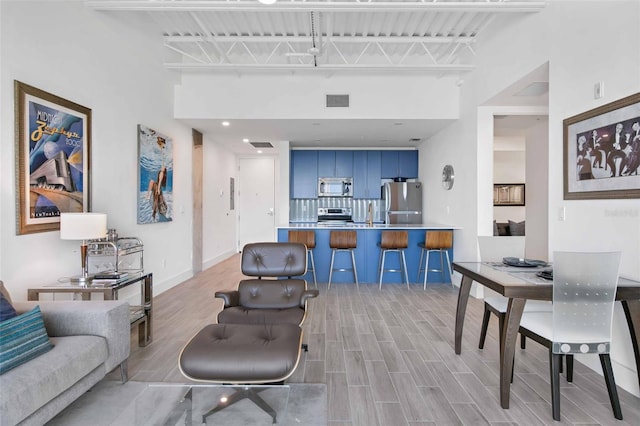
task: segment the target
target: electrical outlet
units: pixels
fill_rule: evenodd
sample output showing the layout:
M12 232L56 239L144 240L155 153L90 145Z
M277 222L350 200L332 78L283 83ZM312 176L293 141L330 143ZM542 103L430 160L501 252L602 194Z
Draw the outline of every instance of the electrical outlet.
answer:
M597 82L594 86L594 99L599 99L604 97L604 82Z
M162 259L161 263L162 267L162 268L166 268L166 259Z

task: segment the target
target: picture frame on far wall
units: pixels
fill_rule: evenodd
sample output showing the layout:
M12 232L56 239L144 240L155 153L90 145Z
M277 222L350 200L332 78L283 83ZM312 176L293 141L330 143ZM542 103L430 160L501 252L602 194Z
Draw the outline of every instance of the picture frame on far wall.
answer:
M143 224L165 222L172 222L173 210L173 142L171 138L144 125L138 125L138 175L137 224Z
M91 208L91 109L14 79L15 134L16 156L16 235L60 230L60 213L75 212L88 212Z
M525 184L494 184L494 206L525 206Z
M564 149L563 164L564 200L581 199L617 199L640 198L640 92L563 120Z

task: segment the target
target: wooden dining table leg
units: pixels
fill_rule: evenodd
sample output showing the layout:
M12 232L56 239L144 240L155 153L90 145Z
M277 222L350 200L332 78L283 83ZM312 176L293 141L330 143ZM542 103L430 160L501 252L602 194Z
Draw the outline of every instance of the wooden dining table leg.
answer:
M521 319L526 301L526 299L510 298L508 304L505 320L505 326L502 331L501 342L500 367L500 394L501 406L505 409L509 408L510 395L511 375L513 367L516 343Z
M640 343L639 339L640 327L640 300L624 300L621 301L630 333L634 353L639 384L640 386L640 351L639 347Z
M462 278L458 296L455 325L455 354L461 354L461 346L465 313L470 292L471 287L473 280L468 276L463 275Z

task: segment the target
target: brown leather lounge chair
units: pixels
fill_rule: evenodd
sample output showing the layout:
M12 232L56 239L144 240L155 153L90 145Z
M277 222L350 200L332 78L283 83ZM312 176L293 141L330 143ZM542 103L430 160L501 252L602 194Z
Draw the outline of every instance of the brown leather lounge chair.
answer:
M242 385L253 384L282 384L297 368L301 353L303 334L300 326L305 318L307 300L318 295L318 289L307 290L305 280L291 278L306 273L306 246L296 243L255 243L246 245L243 250L241 267L244 274L258 278L241 280L237 291L221 292L215 294L226 302L224 308L219 315L217 324L207 325L190 340L179 355L179 369L184 376L195 381ZM248 398L270 415L276 423L276 411L257 393L264 389L239 386L234 394L203 415L203 424L207 417L243 399ZM288 277L283 279L261 279L264 277Z
M242 280L235 291L216 292L215 297L224 299L224 307L218 316L218 324L293 324L301 326L306 316L306 304L308 299L316 297L319 293L317 289L307 289L306 280L291 278L306 274L306 246L298 243L252 243L245 246L242 253L241 268L243 274L254 278ZM288 277L285 279L262 279L269 278Z

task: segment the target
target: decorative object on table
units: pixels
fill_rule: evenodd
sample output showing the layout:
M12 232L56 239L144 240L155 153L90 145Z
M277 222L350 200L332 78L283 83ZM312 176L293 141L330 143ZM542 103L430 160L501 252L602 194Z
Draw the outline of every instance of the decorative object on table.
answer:
M442 185L445 190L451 190L453 186L455 178L455 175L454 170L452 165L445 165L442 172Z
M171 138L143 125L138 125L138 204L137 223L142 224L172 221L173 179L173 143Z
M525 184L494 184L493 200L495 206L525 206Z
M67 212L85 212L90 210L90 179L91 109L18 81L14 81L15 122L17 175L16 186L17 198L16 231L17 235L58 230L60 226L60 214Z
M106 240L93 240L89 242L88 259L88 266L89 272L98 275L107 275L111 273L112 277L102 279L107 279L116 280L125 277L121 274L129 273L133 274L143 272L144 268L143 260L144 248L142 241L138 238L134 237L117 237L113 241L108 238ZM121 276L113 278L117 275Z
M100 213L62 213L60 216L60 238L64 240L82 240L81 250L82 276L71 277L71 282L86 285L94 278L88 274L87 262L88 240L102 238L106 237L107 229L107 219L106 214Z
M627 97L572 117L563 120L564 136L564 199L607 199L640 198L640 92Z
M514 257L503 257L503 264L510 266L531 268L532 267L544 267L549 266L547 262L540 260L522 258Z

